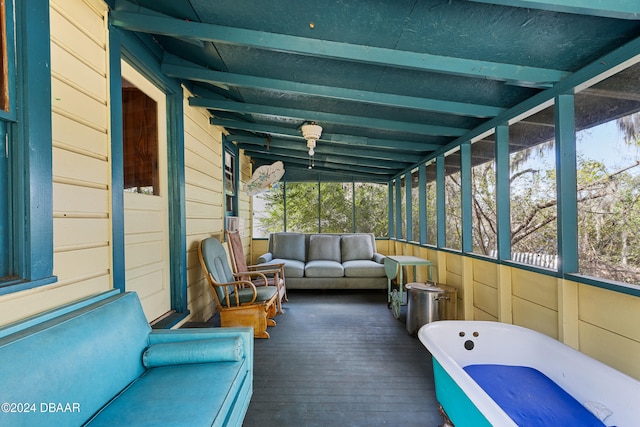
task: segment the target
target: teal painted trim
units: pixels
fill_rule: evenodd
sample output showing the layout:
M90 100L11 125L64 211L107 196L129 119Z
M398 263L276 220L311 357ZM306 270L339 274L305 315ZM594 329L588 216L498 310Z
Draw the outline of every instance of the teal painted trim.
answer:
M509 141L509 128L506 124L495 128L495 136L496 140L495 147L496 187L496 211L497 233L497 256L498 260L507 260L511 258L511 230L510 207L510 164Z
M462 226L462 252L473 252L472 227L472 199L471 176L471 142L466 142L460 145L461 157L461 204Z
M16 32L14 1L5 1L5 32L6 38L4 42L6 47L7 69L7 83L9 103L9 107L8 111L0 110L0 120L16 121L16 105L17 101L16 94L18 79L16 72Z
M188 315L187 274L186 206L185 183L185 161L183 96L182 89L178 84L175 89L176 93L167 96L167 119L168 155L168 207L171 271L171 307L177 314ZM175 318L176 324L182 318Z
M415 240L413 237L413 226L412 222L413 217L412 200L412 180L411 173L407 172L405 175L405 207L406 205L405 213L406 235L406 240L411 241Z
M570 274L570 273L563 276L565 279L592 286L603 289L620 293L637 297L640 297L640 285L615 282L602 279L596 279L592 277L584 276L577 274Z
M238 212L238 196L240 189L238 188L239 178L239 147L232 143L224 133L222 136L223 149L222 158L222 171L223 194L224 213L223 224L226 224L226 216L237 216ZM233 160L233 170L234 174L233 179L233 186L235 190L235 195L232 200L232 210L227 212L225 185L226 180L225 171L225 152L229 152L232 156Z
M554 111L555 117L556 182L557 204L557 230L559 262L558 270L562 273L578 273L578 231L576 218L578 218L577 199L577 172L576 149L575 106L573 95L559 95L556 99Z
M398 239L402 239L402 229L403 229L402 225L403 220L402 216L401 207L402 203L401 198L401 179L399 178L395 180L395 203L396 211L395 216L396 220L395 229L396 227L395 238Z
M124 198L124 179L123 172L124 168L123 143L122 113L121 42L119 29L109 27L109 65L110 86L111 128L111 219L112 273L113 287L124 292L126 279L125 252Z
M570 13L610 18L635 20L640 19L640 3L636 0L609 0L605 1L583 0L470 0L476 2L494 4L515 7L538 9L557 12Z
M563 71L517 65L466 59L367 46L250 30L196 22L169 17L145 15L137 13L123 12L113 12L112 17L114 25L133 31L161 35L190 38L202 41L217 42L249 46L318 57L348 60L358 62L392 67L442 72L474 77L519 82L530 84L544 84L560 81L569 74Z
M444 409L447 415L456 427L493 427L462 389L444 369L434 356L432 357L436 397L438 401ZM470 377L469 382L474 382Z
M493 117L505 111L505 109L497 107L414 97L392 94L310 84L216 71L194 65L186 66L167 63L167 56L161 67L165 75L185 80L193 80L213 84L236 87L255 88L262 90L271 90L282 91L294 94L308 95L392 107L434 112L440 112L463 116L468 116L484 118Z
M420 135L457 136L463 135L468 129L460 128L390 120L371 117L352 116L341 114L271 106L195 97L190 97L189 106L200 107L220 111L247 114L261 114L273 116L281 116L304 121L312 119L319 123L325 122L349 126L356 126L382 130L408 132Z
M283 212L283 228L286 233L287 229L287 182L286 179L283 183L283 205L284 203Z
M20 70L18 74L15 100L16 106L16 122L10 125L11 147L10 145L12 202L11 224L13 238L10 246L11 270L18 280L4 285L0 290L4 294L36 287L55 282L57 278L53 274L53 217L51 89L49 3L45 0L35 0L27 2L17 2L15 12L16 36L16 69Z
M445 194L445 160L443 155L436 157L436 200L437 222L437 239L436 244L438 248L446 247L446 217Z
M0 120L0 277L7 277L11 276L12 254L10 249L13 238L12 215L12 211L10 183L10 162L7 154L9 148L7 122Z
M419 233L419 240L420 244L427 244L427 205L426 188L427 184L426 173L426 166L422 165L424 166L420 166L418 175L419 181L419 213L418 211L419 219L419 225L420 229Z
M319 178L318 179L316 183L317 183L317 204L318 208L317 213L317 225L318 233L322 233L321 208L322 208L321 203L321 182Z

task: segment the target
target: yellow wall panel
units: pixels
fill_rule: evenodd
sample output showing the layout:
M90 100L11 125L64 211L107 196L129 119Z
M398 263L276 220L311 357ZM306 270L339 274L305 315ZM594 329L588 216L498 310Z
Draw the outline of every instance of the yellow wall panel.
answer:
M497 321L497 317L495 317L492 315L476 307L474 307L473 314L473 320L486 321Z
M640 298L629 295L609 291L592 286L582 284L578 286L579 302L579 320L589 323L604 329L631 339L640 342Z
M88 157L80 153L57 148L53 148L52 163L54 180L62 178L74 181L82 181L87 184L91 184L98 187L106 188L108 184L110 175L110 165L104 161L92 157Z
M109 146L108 135L105 128L101 131L84 125L75 121L68 117L54 112L52 115L52 125L53 141L56 146L70 147L69 150L74 150L106 161L108 160Z
M74 52L87 63L97 70L105 70L106 75L106 68L105 37L95 37L83 27L79 26L77 21L72 17L65 17L58 11L52 8L50 16L52 38L55 44L68 47L67 49ZM101 21L94 21L98 26L104 30L105 23ZM90 22L86 22L87 28L92 26Z
M585 322L579 322L579 331L580 351L633 377L640 380L640 346L640 342L619 335Z
M109 211L109 195L107 190L98 189L58 183L53 183L53 206L54 214L62 216L72 216L80 214L103 214Z
M548 308L514 296L512 303L513 305L513 324L519 325L525 327L535 330L554 338L558 339L558 312Z
M54 274L59 276L60 280L71 281L79 281L91 277L108 274L110 267L110 247L105 245L104 246L72 251L61 251L63 252L54 251Z
M473 303L475 307L489 314L497 319L498 315L498 297L496 288L478 282L474 282Z
M54 218L54 247L59 248L80 248L87 245L96 244L109 244L110 238L110 224L109 220L106 216L102 218L78 218L58 217Z
M462 256L458 254L446 253L447 272L452 273L459 276L463 274Z
M98 130L103 130L108 128L108 113L107 105L88 96L74 87L53 77L52 82L52 107L55 112L72 118L86 125Z
M495 263L491 262L484 261L477 259L473 259L473 277L474 281L481 283L485 285L497 288L497 267Z
M513 295L543 306L551 309L557 311L558 306L557 282L556 277L548 276L516 268L512 268L512 285Z

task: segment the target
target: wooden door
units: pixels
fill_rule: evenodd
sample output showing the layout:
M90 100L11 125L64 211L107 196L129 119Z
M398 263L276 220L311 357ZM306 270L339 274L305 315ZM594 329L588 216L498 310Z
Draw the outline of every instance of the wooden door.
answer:
M164 93L147 80L124 61L122 65L123 89L123 140L124 190L126 290L138 292L145 314L150 322L161 317L171 309L170 290L170 266L168 220L167 171L166 102Z

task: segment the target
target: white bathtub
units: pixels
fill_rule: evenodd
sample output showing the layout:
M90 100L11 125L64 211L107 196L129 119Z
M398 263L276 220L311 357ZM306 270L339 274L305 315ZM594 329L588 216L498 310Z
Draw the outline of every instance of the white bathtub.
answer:
M470 426L474 427L485 426L501 427L518 425L505 412L471 377L463 368L472 365L484 364L531 367L536 369L548 377L581 404L590 408L604 426L629 427L640 426L640 382L543 334L524 328L503 323L478 321L438 321L426 325L419 330L418 337L433 356L434 372L437 399L455 426L460 427Z

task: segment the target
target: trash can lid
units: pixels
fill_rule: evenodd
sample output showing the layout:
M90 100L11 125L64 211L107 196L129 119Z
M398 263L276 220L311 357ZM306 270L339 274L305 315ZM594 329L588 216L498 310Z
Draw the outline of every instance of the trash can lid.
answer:
M445 290L433 284L417 282L413 282L415 283L409 283L405 285L406 290L407 289L412 289L416 290L423 291L438 293L443 293L446 291Z

